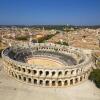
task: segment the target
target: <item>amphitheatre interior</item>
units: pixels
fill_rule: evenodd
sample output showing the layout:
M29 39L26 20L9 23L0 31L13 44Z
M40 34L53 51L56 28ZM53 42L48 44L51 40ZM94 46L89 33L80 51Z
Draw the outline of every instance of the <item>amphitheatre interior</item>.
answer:
M64 64L56 60L51 59L46 57L33 57L29 59L28 58L28 63L31 64L40 65L44 67L48 67L48 68L53 66L54 67L60 67L64 66Z

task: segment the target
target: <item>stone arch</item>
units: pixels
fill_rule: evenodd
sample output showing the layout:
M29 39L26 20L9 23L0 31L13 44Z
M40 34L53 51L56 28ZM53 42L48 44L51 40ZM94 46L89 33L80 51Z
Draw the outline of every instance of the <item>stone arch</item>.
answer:
M29 75L31 73L31 69L27 69Z
M74 71L73 69L71 72L71 75L73 75Z
M33 70L33 75L36 75L37 74L37 70Z
M56 84L56 82L54 81L52 81L52 86L55 86Z
M70 85L73 85L73 79L70 80Z
M31 83L32 81L32 79L30 78L28 78L28 83Z
M79 69L77 69L76 72L76 74L79 74Z
M26 81L26 77L23 77L23 80Z
M25 68L22 68L22 71L25 72Z
M55 71L52 71L52 76L53 76L57 73Z
M49 71L46 71L45 74L47 77L49 75Z
M65 80L64 82L64 86L67 86L68 84L68 80Z
M83 78L83 77L81 75L80 80L81 82Z
M59 71L58 74L58 76L61 76L62 75L62 71Z
M62 81L58 81L58 86L62 86Z
M21 69L22 68L18 67L18 71L21 71Z
M39 72L40 77L43 73L43 71L39 71Z
M37 84L37 79L34 79L34 84Z
M68 73L68 71L65 71L65 75L69 74Z
M50 84L49 80L46 80L45 83L46 86L49 86Z
M39 84L42 85L43 85L43 80L39 80Z
M15 78L17 78L17 74L15 74Z
M19 79L20 81L21 79L21 75L18 75Z
M12 71L12 75L14 78L14 73Z
M78 83L78 78L75 78L75 83Z

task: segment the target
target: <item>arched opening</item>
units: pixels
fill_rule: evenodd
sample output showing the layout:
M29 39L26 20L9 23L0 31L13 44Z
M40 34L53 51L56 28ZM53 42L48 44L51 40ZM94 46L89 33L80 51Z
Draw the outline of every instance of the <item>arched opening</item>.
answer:
M68 73L68 71L65 71L65 75L69 74Z
M53 71L52 74L53 77L55 75L55 71Z
M31 78L28 78L28 82L31 83Z
M82 81L82 75L80 78L80 81Z
M39 83L41 85L43 85L43 80L40 80Z
M39 71L39 72L40 77L43 73L43 71Z
M23 77L23 80L26 81L26 77Z
M61 76L62 74L62 72L60 70L58 73L58 76Z
M77 83L78 82L78 78L75 78L75 83Z
M21 69L22 68L18 67L18 71L21 71Z
M77 69L76 71L77 75L79 73L79 69Z
M17 75L15 73L15 78L17 78Z
M48 79L45 83L46 86L49 86L49 82Z
M52 81L52 86L55 86L56 84L56 82L54 81Z
M19 75L19 79L21 80L21 75Z
M25 72L25 68L22 68L22 71Z
M70 85L74 84L73 83L73 79L70 80Z
M64 82L65 87L67 84L68 86L68 81L66 79Z
M46 76L48 76L49 75L49 71L46 71Z
M12 73L13 78L14 76L13 71Z
M37 74L37 71L35 70L33 70L33 75Z
M35 49L38 51L38 48Z
M37 84L37 79L34 79L34 84Z
M58 81L58 86L62 86L62 81Z
M31 73L31 71L32 70L28 69L28 73Z
M72 75L74 72L74 70L72 70L71 73Z

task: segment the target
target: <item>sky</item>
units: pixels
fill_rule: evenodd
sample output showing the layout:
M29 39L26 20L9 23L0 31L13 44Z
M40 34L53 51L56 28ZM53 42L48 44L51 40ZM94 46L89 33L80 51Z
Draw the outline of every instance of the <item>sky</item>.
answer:
M43 24L45 25L49 24L54 25L58 24L60 25L64 24L79 25L100 25L100 0L0 0L0 25L39 25Z

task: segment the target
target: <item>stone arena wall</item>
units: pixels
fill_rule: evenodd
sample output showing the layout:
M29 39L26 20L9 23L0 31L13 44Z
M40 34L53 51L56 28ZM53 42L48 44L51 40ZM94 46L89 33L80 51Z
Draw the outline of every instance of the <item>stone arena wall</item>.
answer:
M10 47L10 48L5 49L2 53L3 62L5 71L11 76L19 81L26 83L30 83L28 84L32 85L46 87L66 87L76 85L83 82L83 81L87 80L90 73L92 69L93 64L91 59L91 55L87 55L79 49L72 47L68 47L56 44L44 43L29 43L31 44L26 43L22 43L18 44L17 42L18 45ZM56 51L61 53L73 55L76 60L77 58L77 63L80 59L84 59L85 60L81 63L76 65L63 67L59 69L57 68L54 69L50 68L42 68L41 66L31 65L30 65L26 63L19 62L10 58L8 55L9 51L10 52L11 47L12 48L17 52L18 48L22 48L22 49L30 47L30 49L34 51L35 50L41 50L45 51L45 50L49 51L56 52Z

